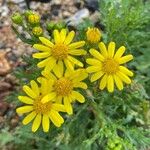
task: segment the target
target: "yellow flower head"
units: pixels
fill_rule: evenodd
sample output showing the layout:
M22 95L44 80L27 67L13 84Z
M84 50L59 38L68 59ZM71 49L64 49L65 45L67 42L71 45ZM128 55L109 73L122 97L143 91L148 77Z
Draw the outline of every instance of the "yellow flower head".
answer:
M28 17L28 22L31 24L38 24L40 21L40 16L37 14L30 14Z
M39 27L35 27L32 29L32 33L36 36L40 36L43 32L42 28L38 26Z
M83 41L82 41L71 43L75 35L75 32L73 31L69 32L67 36L67 30L65 29L63 29L59 32L58 30L54 30L53 34L54 36L54 43L51 42L51 41L44 37L39 37L39 39L41 42L41 44L34 44L33 47L38 50L42 52L33 54L33 57L39 59L45 59L43 60L36 65L40 68L46 67L45 68L45 70L48 71L52 70L56 64L60 64L64 63L68 69L69 69L73 70L74 64L79 65L77 66L83 67L83 65L80 61L73 57L71 56L73 55L78 56L87 54L86 53L86 51L80 48L86 43Z
M20 114L28 113L28 115L24 118L23 123L25 125L32 121L34 119L32 126L32 130L33 132L37 131L37 130L42 122L43 130L44 132L48 132L49 130L50 124L50 120L56 127L60 127L63 124L64 120L61 116L60 117L59 111L64 112L66 112L64 105L53 102L55 101L50 101L47 103L42 103L41 100L48 96L49 96L49 94L51 86L50 82L45 82L45 80L41 80L40 84L41 84L40 88L37 83L33 80L30 83L31 87L27 86L28 85L23 86L23 89L27 96L19 96L18 99L22 102L26 104L25 106L22 106L16 109L16 111L19 115Z
M88 28L87 33L86 31L87 41L89 41L91 43L98 43L99 42L101 37L101 33L99 29L94 27L95 28Z
M62 104L63 103L65 107L68 114L72 114L73 112L71 104L73 102L76 100L80 102L80 103L84 103L85 99L83 95L79 93L76 89L77 88L87 89L87 87L86 83L82 82L88 75L85 70L86 69L79 69L75 71L67 70L64 73L63 64L62 62L59 62L57 66L54 67L53 72L53 73L43 71L42 74L45 77L39 77L38 80L40 83L42 79L45 79L45 82L47 82L46 79L50 82L51 82L51 86L50 91L48 96L43 98L41 101L44 104L52 100L54 100L58 103Z
M114 42L110 42L108 46L108 51L106 48L105 44L102 42L100 42L99 45L100 52L94 49L90 49L90 51L91 55L95 58L90 58L85 61L92 66L88 67L87 70L89 73L93 73L91 77L91 82L95 81L101 78L100 85L99 83L99 87L102 91L106 86L109 92L113 92L114 90L114 83L115 83L118 89L121 90L123 89L123 82L127 84L130 84L131 82L130 78L127 76L133 76L133 73L125 67L124 68L123 64L133 59L133 56L131 55L121 56L123 55L125 51L125 47L123 46L122 46L115 52L115 44Z

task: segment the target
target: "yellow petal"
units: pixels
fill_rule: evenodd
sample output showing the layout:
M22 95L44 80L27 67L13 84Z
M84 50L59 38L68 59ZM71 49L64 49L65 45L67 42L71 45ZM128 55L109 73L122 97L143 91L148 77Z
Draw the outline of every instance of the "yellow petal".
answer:
M36 116L36 112L34 111L32 112L25 117L22 122L25 126L26 125L32 121L35 117Z
M101 80L100 83L99 88L102 90L106 87L107 83L107 78L109 77L105 74Z
M73 110L69 99L67 98L69 97L64 97L64 105L68 114L71 115L73 114Z
M56 99L56 103L61 104L62 104L62 96L57 96Z
M31 56L34 58L40 59L45 58L51 55L51 53L47 52L42 52L40 53L36 53Z
M104 60L103 54L102 56L98 51L94 49L90 49L90 51L89 51L91 54L93 56L97 59L103 62Z
M51 58L47 64L44 69L44 71L48 73L53 69L56 64L56 59L53 58L53 57L49 57Z
M110 42L108 46L108 56L111 58L113 58L115 50L115 43L114 42Z
M52 100L56 97L56 94L57 93L53 92L48 94L42 98L41 102L44 103L48 102Z
M56 104L56 103L52 105L52 109L56 110L57 111L66 112L66 110L65 106L61 104Z
M100 71L97 72L93 74L92 74L91 78L91 82L93 82L97 80L103 76L104 72Z
M58 79L50 72L41 71L43 72L41 74L48 79L54 80L54 81Z
M87 89L87 84L83 82L77 82L72 85L75 87L76 89L76 87L84 89Z
M48 114L50 119L56 127L60 127L64 120L63 119L58 113L57 111L51 110L49 114Z
M133 56L131 55L127 55L122 57L119 59L119 64L123 64L133 59Z
M30 98L26 96L18 96L18 99L22 102L28 104L33 104L33 99Z
M76 91L72 91L72 95L75 99L81 103L84 103L85 101L85 100L84 96L80 94L80 93Z
M51 41L44 37L39 37L39 40L45 45L51 48L55 45L51 42Z
M69 33L66 38L64 42L64 44L68 45L69 44L71 43L75 35L75 33L76 32L73 31L69 32Z
M71 51L70 49L68 53L72 55L77 55L78 56L82 55L86 55L87 52L85 50L81 49L71 49Z
M26 94L32 98L35 99L37 96L33 90L29 87L26 85L22 87L24 88L23 89Z
M118 89L121 90L123 89L123 84L119 77L115 75L114 76L115 83Z
M91 65L98 66L102 66L102 65L101 61L97 60L98 59L88 58L90 59L86 59L86 62Z
M117 72L116 75L124 82L128 84L132 83L131 82L130 78L128 76L121 72Z
M118 59L119 58L123 55L125 51L125 47L123 46L121 46L117 51L115 55L114 54L114 59Z
M102 42L100 42L99 45L98 45L102 55L105 57L109 56L108 55L108 54L105 44Z
M72 62L67 59L64 60L65 66L66 66L68 70L74 70L74 66Z
M44 78L41 78L41 84L40 82L41 86L40 91L42 95L46 95L48 92L48 83L47 85L48 80Z
M61 39L59 31L55 29L53 33L54 35L54 40L56 44L59 43L61 43Z
M128 76L133 76L133 72L128 69L127 68L123 66L119 66L120 71L127 75Z
M44 132L48 132L49 130L50 123L48 115L43 114L42 122L43 130Z
M33 106L24 106L17 108L16 111L18 114L22 114L30 112L33 110Z
M81 47L85 45L85 41L78 41L80 42L75 42L69 45L69 49L76 49Z
M68 59L73 63L81 67L83 67L83 63L71 56L68 56Z
M31 80L30 84L32 89L37 96L39 96L40 90L39 92L39 88L37 84L34 80Z
M34 48L40 51L49 52L51 52L51 49L48 47L41 44L34 44L33 47Z
M68 77L69 79L73 81L73 83L79 82L83 80L88 77L88 75L86 71L84 70L86 69L80 69L76 70L73 74L70 75L72 76Z
M64 68L63 62L60 60L61 61L57 61L59 62L54 66L53 71L58 78L61 78L63 76Z
M60 33L61 39L62 44L65 40L66 38L67 29L66 31L66 29L62 29Z
M114 90L114 80L112 75L109 75L107 79L107 88L109 92L113 92Z
M102 69L100 66L91 66L87 68L86 67L86 71L89 73L98 72Z
M40 68L41 68L45 67L50 60L51 62L51 57L49 57L41 61L36 65Z
M37 114L37 115L33 122L32 127L32 132L36 132L39 127L41 123L41 118L42 120L41 114Z

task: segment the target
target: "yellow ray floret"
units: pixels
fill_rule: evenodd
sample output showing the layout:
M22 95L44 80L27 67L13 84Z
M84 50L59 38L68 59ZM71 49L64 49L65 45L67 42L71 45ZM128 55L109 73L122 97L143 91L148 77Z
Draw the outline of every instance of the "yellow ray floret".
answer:
M42 68L44 67L46 71L49 71L53 69L56 64L58 64L58 62L60 62L66 65L67 68L73 70L73 66L76 65L83 67L83 63L78 60L73 56L77 56L84 55L86 54L86 51L82 49L80 49L84 46L85 42L84 41L80 41L72 43L71 43L75 35L75 33L76 32L72 31L67 34L67 30L65 29L63 29L59 32L58 30L54 30L53 34L54 36L54 43L53 43L48 39L44 37L39 37L39 39L41 42L42 43L35 44L32 46L36 49L40 51L40 52L33 54L33 57L39 59L43 59L36 65L40 68Z
M64 105L68 114L72 114L73 112L73 110L71 104L73 102L76 100L81 103L84 103L85 101L85 97L76 90L80 88L85 89L87 89L87 85L83 81L88 75L85 70L86 69L79 69L75 71L71 70L68 70L64 71L63 65L61 61L59 61L57 66L55 66L52 73L44 71L42 73L43 77L39 77L38 80L40 82L43 80L45 80L45 82L50 82L51 86L51 88L49 88L49 95L43 98L41 101L44 104L50 101L52 100L50 99L55 99L56 102Z
M32 129L33 132L37 131L41 124L42 124L44 133L45 132L48 132L50 127L50 122L52 122L56 127L60 127L63 124L64 120L59 113L59 111L62 112L66 112L64 105L56 103L57 102L52 101L55 96L54 94L49 95L51 88L50 82L41 81L41 86L38 86L38 85L33 79L30 83L31 87L27 86L28 85L23 86L23 89L26 94L25 96L19 96L18 99L26 105L20 107L16 109L16 112L19 114L23 114L27 113L26 117L23 120L23 124L25 125L29 123L33 120ZM43 104L41 101L43 98L48 97L49 96L49 97L51 101L48 102Z
M102 91L106 86L109 92L113 92L114 90L114 84L116 84L117 88L120 90L124 89L123 88L123 83L129 84L131 83L131 79L128 77L132 77L133 75L132 71L131 71L124 66L122 64L126 63L131 60L133 59L133 57L132 55L128 55L124 56L123 55L125 51L125 47L123 46L122 46L115 52L115 44L114 42L110 42L108 46L108 48L107 49L105 45L102 41L101 43L100 41L99 46L100 51L94 50L96 49L90 49L89 53L93 56L92 58L88 58L86 61L90 66L86 68L87 72L92 73L91 78L91 82L93 82L99 79L100 79L99 87Z

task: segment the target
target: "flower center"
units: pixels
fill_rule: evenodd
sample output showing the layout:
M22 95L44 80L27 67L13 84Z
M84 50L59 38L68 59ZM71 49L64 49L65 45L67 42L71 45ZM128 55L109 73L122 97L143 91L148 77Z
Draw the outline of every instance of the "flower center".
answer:
M51 102L45 103L44 104L41 102L41 98L40 98L36 100L35 100L33 105L34 109L36 112L36 113L40 113L45 114L49 111L50 111L52 103Z
M57 44L55 44L52 50L52 55L57 59L65 59L68 55L68 47L64 44L60 43L62 44L59 43Z
M119 66L118 62L117 62L113 59L111 58L109 58L105 60L103 64L103 71L108 74L114 74L119 70Z
M57 94L57 95L66 96L70 94L73 88L73 85L71 81L65 78L62 78L58 80L55 82L54 88Z

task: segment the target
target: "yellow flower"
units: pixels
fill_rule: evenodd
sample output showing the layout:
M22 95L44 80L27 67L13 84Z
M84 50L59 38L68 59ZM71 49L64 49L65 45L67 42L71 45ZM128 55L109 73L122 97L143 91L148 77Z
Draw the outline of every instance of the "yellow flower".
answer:
M77 91L76 91L78 88L87 89L87 87L86 83L82 82L88 75L85 70L86 69L79 69L74 71L68 70L64 71L63 65L62 61L61 63L60 61L58 65L54 67L53 73L43 71L42 74L45 77L39 77L38 80L40 83L43 78L44 81L44 78L46 83L47 81L51 82L51 87L48 96L43 98L41 101L41 102L45 104L53 99L58 103L62 104L63 103L65 107L68 114L72 114L73 112L71 104L73 102L76 100L81 103L84 103L85 101L85 100L84 96Z
M75 35L75 32L73 31L69 32L68 36L67 34L67 30L65 29L63 29L59 32L58 30L54 30L53 34L54 36L54 43L53 43L48 39L44 37L39 37L39 41L40 40L42 44L34 44L33 47L38 50L43 52L33 54L33 57L39 59L43 59L44 57L44 60L43 60L36 65L40 68L46 67L45 68L45 70L48 71L52 70L56 64L58 65L64 63L68 69L72 69L73 71L74 64L79 65L77 66L83 67L83 65L80 61L70 55L80 56L81 55L85 55L86 53L86 51L82 49L80 49L85 43L86 42L82 41L71 43Z
M87 41L89 41L91 43L98 43L99 42L101 37L101 33L99 29L94 27L95 28L88 28L87 33L86 31Z
M95 81L101 78L102 78L99 85L99 87L102 91L106 86L109 92L113 92L114 90L114 83L115 83L118 89L121 90L123 89L123 82L127 84L130 84L131 82L130 78L127 76L133 76L133 73L125 67L124 68L123 64L133 59L133 56L131 55L121 56L123 55L125 51L125 47L123 46L122 46L115 52L115 44L114 42L110 42L108 46L108 51L106 48L105 44L102 42L100 42L99 45L100 52L94 49L90 49L90 51L91 55L95 58L90 58L85 61L92 66L91 66L87 68L87 72L92 73L93 73L91 77L91 82Z
M28 85L23 86L23 89L27 96L19 96L18 99L22 102L26 104L25 106L22 106L16 109L16 112L19 114L29 113L23 120L23 124L25 125L32 121L34 119L32 126L32 131L35 132L39 128L40 124L42 124L44 133L49 131L50 124L50 120L56 127L60 127L64 121L64 120L59 113L59 111L64 112L66 112L64 105L55 103L54 101L50 101L47 103L44 104L40 101L49 95L50 88L51 86L50 82L45 82L45 80L42 80L41 82L41 86L39 87L37 83L33 80L30 83L31 87L27 86Z

